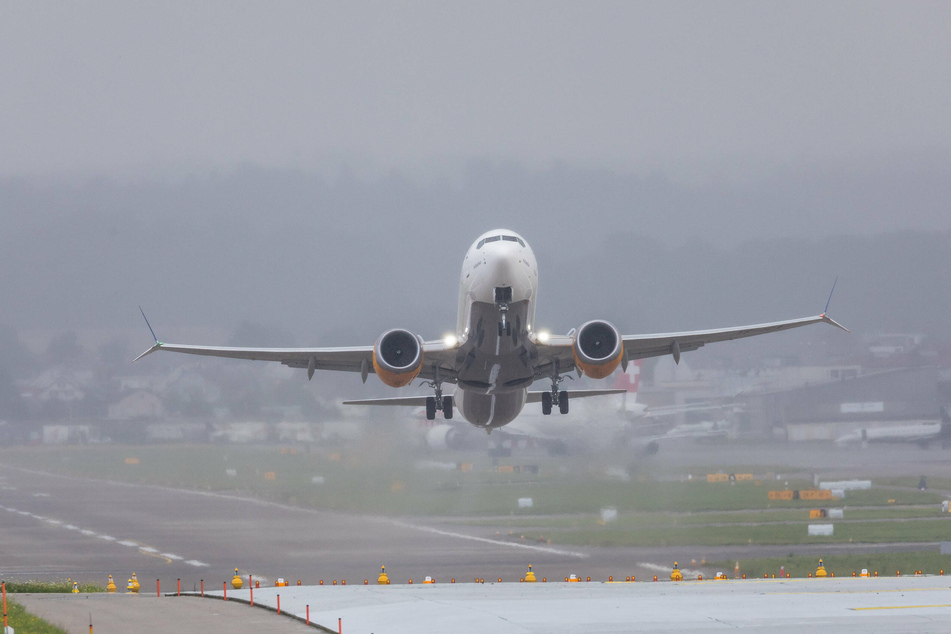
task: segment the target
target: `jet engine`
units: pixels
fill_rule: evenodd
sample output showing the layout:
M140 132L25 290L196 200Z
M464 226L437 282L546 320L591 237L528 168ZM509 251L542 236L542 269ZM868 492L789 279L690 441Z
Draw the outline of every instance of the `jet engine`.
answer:
M608 322L595 320L587 322L578 329L574 337L573 352L576 365L587 376L598 379L604 378L612 373L620 363L623 355L623 340L617 329Z
M375 343L373 354L373 365L375 372L384 383L391 387L402 387L410 383L419 374L423 360L422 341L419 337L408 331L400 329L393 329L382 334Z

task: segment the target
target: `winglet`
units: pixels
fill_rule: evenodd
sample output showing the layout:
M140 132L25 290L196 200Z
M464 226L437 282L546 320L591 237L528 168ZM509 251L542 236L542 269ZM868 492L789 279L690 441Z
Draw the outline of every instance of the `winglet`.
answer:
M822 314L824 315L828 312L828 308L830 304L832 296L833 293L837 282L837 276L836 276L829 296L824 310Z
M846 332L850 333L851 331L823 313L820 317L823 322L827 323L836 327Z
M152 328L147 318L144 313L144 311L141 307L141 305L139 305L140 312L142 315L152 335L155 342L155 343L159 343L153 329Z
M133 363L153 352L161 348L162 344L161 342L156 342L153 346L141 354L136 357L132 362Z
M838 276L836 276L829 296L824 310L820 316L823 321L843 330L850 333L851 331L846 328L829 317L827 315L828 308L831 302L832 295L834 291L835 287L837 283Z
M154 345L149 349L133 359L132 363L134 363L143 357L159 349L163 345L158 340L150 324L140 305L139 307L142 315L153 337Z

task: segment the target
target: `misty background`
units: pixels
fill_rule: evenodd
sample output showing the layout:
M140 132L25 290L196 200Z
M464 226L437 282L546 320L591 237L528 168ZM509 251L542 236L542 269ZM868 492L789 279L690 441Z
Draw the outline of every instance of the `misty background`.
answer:
M626 333L695 329L770 321L820 313L836 276L839 280L829 313L855 333L840 354L859 354L862 337L901 332L951 340L951 119L951 7L946 3L539 3L198 3L61 5L41 2L0 4L0 299L0 387L14 402L14 385L60 362L98 359L111 373L142 372L124 364L152 342L136 306L142 305L160 339L180 343L274 346L370 345L383 330L402 326L433 340L454 328L461 260L470 243L484 231L504 226L524 235L540 260L537 325L561 333L590 319L608 319ZM348 376L318 378L306 389L359 396L369 391ZM819 327L777 338L789 348L832 339ZM154 355L136 365L193 362ZM267 369L246 375L260 382Z

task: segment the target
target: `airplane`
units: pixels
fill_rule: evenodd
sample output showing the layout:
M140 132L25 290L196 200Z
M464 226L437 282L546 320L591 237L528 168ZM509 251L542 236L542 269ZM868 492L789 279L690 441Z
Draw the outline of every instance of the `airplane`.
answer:
M647 406L636 401L641 365L641 359L630 363L626 372L618 372L613 386L619 391L618 398L607 398L583 401L577 405L582 406L597 402L598 407L581 407L574 410L576 416L564 417L559 421L543 416L541 411L524 411L501 431L503 435L499 442L516 444L531 440L531 445L544 448L554 455L560 455L580 450L601 450L610 446L631 427L632 421L647 416ZM428 421L422 421L423 415L421 411L417 415L425 435L426 445L432 450L468 450L486 447L486 443L476 435L478 430L467 423L452 421L443 422L434 425Z
M872 443L915 443L923 449L927 448L934 442L940 442L943 448L951 447L951 418L947 406L943 406L940 411L941 415L941 422L921 422L902 425L862 428L841 436L834 441L841 446L858 443L864 445Z
M155 344L132 362L159 350L198 355L279 362L290 367L306 368L310 380L317 369L358 372L364 384L372 371L387 386L401 388L420 378L433 390L433 395L345 401L346 404L425 407L428 420L435 420L437 411L450 420L457 409L466 421L489 432L513 421L527 404L540 403L543 415L549 415L556 407L561 414L568 414L571 399L620 393L618 389L563 390L559 385L571 372L602 380L619 366L625 369L631 361L670 354L678 364L682 354L712 343L776 332L822 322L849 331L825 314L770 323L708 330L622 336L615 326L604 320L589 320L561 337L536 328L535 309L538 291L538 266L534 253L523 237L511 230L499 229L484 233L471 244L462 263L456 333L441 340L426 341L408 329L396 328L383 332L372 346L296 348L254 348L172 344L160 342L142 310ZM530 392L529 388L537 379L551 382L548 390ZM456 384L454 394L443 395L443 384Z
M560 420L550 420L539 411L524 411L502 430L504 437L499 441L517 443L531 440L531 445L544 448L554 455L590 451L600 452L611 447L624 446L639 455L648 456L656 454L660 448L659 441L686 438L704 439L725 437L733 426L729 421L723 420L677 425L664 432L658 433L657 428L670 427L662 420L676 415L714 410L721 412L736 409L732 403L695 403L655 407L650 407L637 400L642 359L630 362L627 371L617 371L613 387L619 391L618 398L606 397L592 401L581 401L578 416L564 417ZM451 421L434 425L426 420L424 426L420 412L413 414L419 418L426 445L432 450L470 450L485 447L475 434L476 429L466 423Z

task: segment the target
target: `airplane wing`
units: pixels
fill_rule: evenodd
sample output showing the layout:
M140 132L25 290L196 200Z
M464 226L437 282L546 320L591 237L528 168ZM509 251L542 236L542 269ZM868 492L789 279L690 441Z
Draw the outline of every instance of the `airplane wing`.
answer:
M627 393L622 389L604 389L600 390L596 389L579 390L569 389L565 388L569 394L571 399ZM541 403L542 394L551 392L548 391L528 391L526 403Z
M343 405L368 405L391 406L413 406L420 407L425 406L427 396L408 396L406 397L394 397L374 399L363 399L343 401ZM625 393L624 389L610 389L598 390L592 389L590 390L569 390L570 396L573 399L596 396ZM526 403L537 403L541 402L541 394L551 392L533 391L528 392Z
M776 322L719 329L673 333L642 335L629 335L623 337L625 353L629 360L672 354L679 363L680 353L695 350L709 343L738 339L781 331L821 322L830 324L848 332L848 330L824 314L816 316Z
M341 402L344 405L390 406L425 407L428 396L409 396L407 397L398 397L367 399L360 399L345 401Z
M848 330L823 313L817 316L760 324L718 329L669 333L637 335L626 335L622 337L624 345L624 355L627 361L671 354L678 363L681 353L698 349L706 344L766 334L818 323L827 323L848 332ZM536 367L536 378L543 378L551 375L554 365L561 373L575 369L572 337L564 336L551 336L547 343L538 343L540 362Z
M158 350L197 355L252 360L259 360L279 362L292 368L307 368L310 375L316 370L350 371L364 373L374 373L373 364L373 346L308 348L264 348L224 347L172 344L156 341L151 348L137 357L133 362ZM424 363L418 377L425 380L433 380L434 367L440 367L441 381L454 383L457 377L451 365L455 351L440 341L423 343Z

